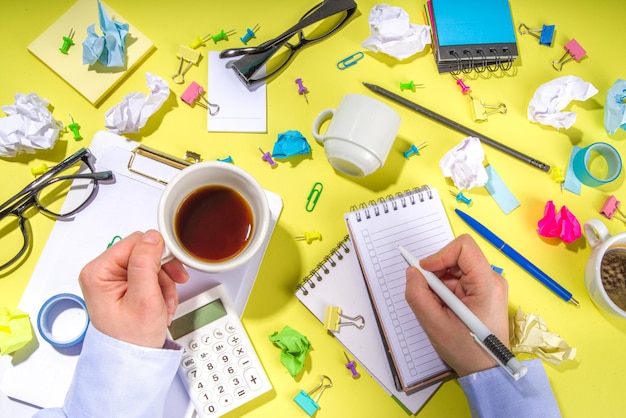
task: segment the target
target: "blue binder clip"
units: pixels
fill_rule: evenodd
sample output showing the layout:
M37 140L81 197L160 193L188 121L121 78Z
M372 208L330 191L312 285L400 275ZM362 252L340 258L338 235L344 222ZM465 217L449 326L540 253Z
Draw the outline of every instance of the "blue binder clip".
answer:
M539 39L540 45L551 46L553 42L555 33L555 25L542 25L542 29L536 28L529 28L523 23L521 23L518 28L519 34L529 34Z
M294 399L294 400L309 416L313 416L320 407L317 402L325 389L332 387L332 381L328 376L322 375L320 383L314 388L308 392L304 392L302 389ZM314 401L311 397L312 394L319 390L319 392ZM325 380L329 381L328 383L324 384Z

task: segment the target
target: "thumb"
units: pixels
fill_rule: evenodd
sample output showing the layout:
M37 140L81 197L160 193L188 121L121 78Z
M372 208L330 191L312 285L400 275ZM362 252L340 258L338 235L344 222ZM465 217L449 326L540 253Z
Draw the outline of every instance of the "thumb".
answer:
M135 295L142 294L146 296L156 291L160 292L160 287L158 281L158 274L161 269L161 259L164 244L161 236L158 231L153 230L149 230L138 240L129 257L127 278L128 282L128 292Z

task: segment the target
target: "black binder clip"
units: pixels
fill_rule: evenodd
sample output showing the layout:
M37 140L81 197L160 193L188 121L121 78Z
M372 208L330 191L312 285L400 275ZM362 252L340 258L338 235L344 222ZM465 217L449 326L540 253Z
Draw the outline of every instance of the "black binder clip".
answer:
M563 65L568 62L572 60L579 61L586 55L586 51L573 37L564 47L566 51L564 55L558 60L553 61L552 65L557 71L561 71Z
M529 34L539 39L539 44L550 47L553 42L555 34L555 25L542 25L542 28L530 28L523 23L521 23L518 28L519 34Z

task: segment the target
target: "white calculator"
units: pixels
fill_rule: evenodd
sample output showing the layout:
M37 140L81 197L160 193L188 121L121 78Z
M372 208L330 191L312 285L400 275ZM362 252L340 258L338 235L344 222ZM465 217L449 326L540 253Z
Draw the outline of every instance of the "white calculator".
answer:
M175 315L168 329L170 337L184 348L183 357L178 372L188 391L191 400L199 417L215 417L220 416L271 390L271 384L223 285L219 285L179 304Z

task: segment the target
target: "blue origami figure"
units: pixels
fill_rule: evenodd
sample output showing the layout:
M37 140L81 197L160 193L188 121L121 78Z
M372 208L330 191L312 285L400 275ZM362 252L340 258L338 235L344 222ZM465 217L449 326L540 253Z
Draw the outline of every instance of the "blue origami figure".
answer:
M626 130L626 80L618 79L607 92L604 116L604 122L605 130L610 134L614 134L617 130L619 128Z
M98 36L95 32L95 24L90 25L87 29L88 34L86 40L82 43L83 47L83 64L93 65L97 61L107 67L122 67L125 65L126 49L126 36L129 30L129 25L126 23L121 23L109 18L101 3L98 0L98 6L100 27L104 36Z
M291 157L295 155L306 155L311 153L311 149L306 139L299 131L294 130L290 130L278 135L277 141L275 142L272 154L274 158L282 159Z

